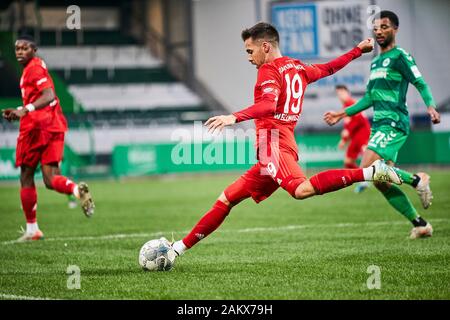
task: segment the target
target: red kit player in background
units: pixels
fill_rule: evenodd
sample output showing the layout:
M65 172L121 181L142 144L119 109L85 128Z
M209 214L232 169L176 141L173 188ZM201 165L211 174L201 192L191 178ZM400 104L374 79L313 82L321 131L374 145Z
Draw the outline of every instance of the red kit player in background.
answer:
M16 166L20 168L20 181L21 185L20 196L27 223L27 227L22 237L17 241L26 241L43 239L43 235L38 226L36 216L37 212L37 194L34 179L34 175L37 167L40 162L45 186L62 194L73 195L80 200L82 209L86 216L90 217L94 211L94 203L86 183L77 184L62 176L59 165L63 157L64 143L64 136L67 129L67 123L55 92L54 84L43 60L36 56L37 47L32 37L24 34L18 38L15 44L15 52L17 60L24 68L20 83L23 103L23 107L3 110L3 117L9 121L20 120L20 126L16 152Z
M338 144L339 149L344 149L346 144L348 143L344 163L345 168L358 168L357 160L362 155L366 148L369 140L371 129L369 121L364 113L362 112L354 116L345 118L343 130L341 132L341 138ZM338 85L335 87L337 96L344 108L346 108L356 103L356 100L353 99L348 88L344 85ZM355 193L360 193L370 185L366 182L360 182L355 189Z
M250 197L258 203L267 198L281 186L295 199L302 199L331 192L349 186L355 182L368 181L390 181L397 184L402 183L395 171L380 160L375 162L367 168L330 170L319 173L308 179L298 164L298 152L294 134L294 129L302 111L302 103L305 90L308 84L335 73L363 53L373 51L373 39L364 40L356 47L336 59L324 64L308 65L298 60L282 56L279 47L279 36L277 31L271 24L259 23L251 28L243 31L242 35L249 62L257 67L258 73L254 93L254 104L244 110L228 115L223 115L210 118L205 124L212 133L238 122L255 119L258 162L244 174L222 192L214 205L200 220L186 237L172 244L174 250L179 255L218 228L235 205Z

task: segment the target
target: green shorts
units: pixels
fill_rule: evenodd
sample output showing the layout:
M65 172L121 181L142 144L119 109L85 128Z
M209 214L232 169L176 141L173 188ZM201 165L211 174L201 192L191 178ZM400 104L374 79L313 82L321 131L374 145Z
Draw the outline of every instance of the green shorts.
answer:
M379 155L386 161L391 161L396 162L399 151L405 142L408 136L408 135L403 132L388 125L372 128L372 129L368 145L368 149L372 150Z

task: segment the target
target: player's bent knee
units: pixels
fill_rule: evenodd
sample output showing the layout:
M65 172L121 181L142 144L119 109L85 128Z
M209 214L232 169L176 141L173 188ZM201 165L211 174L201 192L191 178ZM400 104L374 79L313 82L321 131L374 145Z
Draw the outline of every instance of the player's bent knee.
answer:
M297 200L302 200L308 198L308 195L303 191L305 190L299 190L295 192L294 198Z
M315 195L317 193L316 192L313 186L309 180L306 180L299 184L295 190L293 197L298 200L302 200L310 197Z
M231 207L231 203L227 198L224 193L225 192L222 192L219 197L218 200L225 204L226 205L230 207Z

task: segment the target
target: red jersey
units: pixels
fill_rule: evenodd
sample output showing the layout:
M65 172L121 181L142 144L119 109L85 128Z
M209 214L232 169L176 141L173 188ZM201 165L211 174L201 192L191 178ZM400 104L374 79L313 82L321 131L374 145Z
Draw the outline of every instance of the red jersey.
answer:
M20 82L20 87L24 106L37 100L42 95L42 91L47 88L51 88L55 92L54 84L45 65L44 61L37 57L33 57L25 67ZM49 105L29 113L20 119L20 131L21 133L36 129L44 130L50 132L63 132L67 131L67 123L62 111L59 101L55 94L55 98Z
M350 117L346 117L344 120L344 130L347 130L349 134L349 138L352 139L357 135L360 135L369 138L371 129L369 121L364 113L362 112ZM344 108L348 107L356 103L356 100L350 98L344 102Z
M233 113L237 117L237 122L255 118L257 146L266 145L270 145L273 140L272 130L276 129L278 133L278 141L280 149L295 153L296 158L298 149L294 134L294 129L301 115L303 99L305 90L308 84L330 75L341 69L352 60L360 56L362 51L357 47L336 59L324 64L320 64L308 65L296 59L288 57L281 57L274 60L273 62L264 64L259 68L258 73L257 80L254 91L254 105L239 112Z

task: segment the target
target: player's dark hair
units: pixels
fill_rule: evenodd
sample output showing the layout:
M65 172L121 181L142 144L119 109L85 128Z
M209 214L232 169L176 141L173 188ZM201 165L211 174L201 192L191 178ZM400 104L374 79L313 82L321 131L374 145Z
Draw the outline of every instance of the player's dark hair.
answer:
M399 19L397 15L394 12L386 10L384 10L379 13L379 17L380 19L387 18L389 19L395 29L397 29L399 26Z
M28 42L30 42L33 47L36 47L36 43L34 39L31 35L25 33L20 35L17 38L17 40L24 40Z
M258 40L263 39L266 41L273 43L277 45L279 44L279 34L275 27L268 23L262 22L257 23L257 24L250 28L243 30L241 34L242 40L244 41L250 38L253 40Z
M348 91L349 91L348 87L347 86L342 84L339 84L335 86L335 88L336 90L341 89Z

